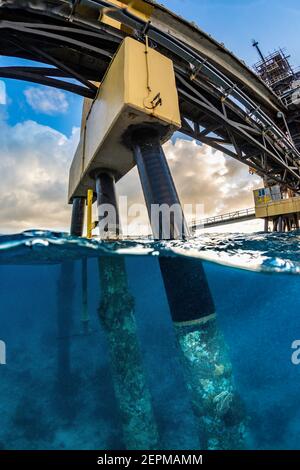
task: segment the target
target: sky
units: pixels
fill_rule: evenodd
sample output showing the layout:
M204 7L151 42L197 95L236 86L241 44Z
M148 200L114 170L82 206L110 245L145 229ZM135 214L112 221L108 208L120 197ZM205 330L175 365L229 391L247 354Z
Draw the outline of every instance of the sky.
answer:
M0 209L0 233L14 233L33 228L68 230L70 221L70 207L67 203L68 170L78 142L81 116L82 98L67 92L26 82L0 79L0 172L1 178L0 195L2 202ZM257 53L251 45L253 37L258 40L264 53L270 52L279 46L287 49L295 66L300 65L300 42L297 35L300 22L299 0L271 1L259 0L164 0L164 5L194 23L222 43L250 66L257 61ZM204 208L204 215L220 214L234 210L253 206L252 190L262 184L258 177L249 175L248 168L232 159L190 140L185 140L182 136L168 142L164 147L182 203L202 203ZM117 185L118 195L128 195L129 202L143 202L143 195L135 168ZM221 230L253 231L262 228L261 220L225 228ZM0 57L0 66L25 64L21 59Z

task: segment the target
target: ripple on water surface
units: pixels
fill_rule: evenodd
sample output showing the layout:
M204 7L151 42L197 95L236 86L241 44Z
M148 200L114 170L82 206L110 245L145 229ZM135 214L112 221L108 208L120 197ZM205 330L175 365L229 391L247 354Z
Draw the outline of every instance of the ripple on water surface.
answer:
M241 234L237 233L229 234L203 234L192 238L186 241L165 241L159 242L147 239L124 240L109 242L69 236L65 233L37 230L32 230L17 234L0 236L0 264L20 264L59 263L63 260L70 259L78 259L82 257L94 257L112 255L143 256L183 256L194 257L239 268L268 272L276 272L294 274L300 274L300 230L289 233L267 233Z

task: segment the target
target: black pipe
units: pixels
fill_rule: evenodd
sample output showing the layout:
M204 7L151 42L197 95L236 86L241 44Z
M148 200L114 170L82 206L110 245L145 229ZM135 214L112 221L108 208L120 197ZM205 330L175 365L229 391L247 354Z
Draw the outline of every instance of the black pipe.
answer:
M241 431L244 427L244 418L241 412L238 398L235 391L232 377L230 361L226 354L226 345L217 325L213 300L202 264L200 260L181 256L174 257L159 257L159 263L177 339L177 343L182 353L181 357L184 367L184 371L194 410L197 419L202 447L209 449L239 449L244 447L244 435ZM151 212L152 204L164 204L169 205L178 204L182 214L182 209L166 159L160 144L160 136L156 130L142 129L137 129L131 134L132 144L152 227ZM171 238L185 238L188 233L183 217L183 223L174 223L171 230ZM155 225L153 231L156 238L161 234L160 221L158 233ZM231 420L230 425L226 423L227 418Z
M140 177L149 216L153 234L155 239L181 239L189 236L189 232L170 170L163 150L160 141L160 135L158 129L148 126L135 129L131 135L131 142ZM154 205L159 206L163 204L174 209L167 217L152 217L157 214Z
M170 239L180 238L185 239L189 234L178 195L175 186L166 158L160 143L160 136L158 130L149 127L137 128L131 135L131 142L137 164L154 238L161 239L163 234L162 219L157 223L151 219L151 204L165 204L169 206L177 205L182 215L181 220L167 220L170 224ZM166 292L172 318L175 323L189 323L214 314L215 308L201 260L182 257L159 257L160 268Z
M99 230L100 236L101 238L118 237L120 233L120 220L116 195L115 188L115 179L113 174L107 171L103 170L96 175L96 181L97 203L98 210Z
M159 257L159 263L173 322L177 324L192 323L209 316L215 314L215 307L207 280L206 275L201 262L199 259L183 257Z
M83 233L84 220L85 204L85 198L81 197L76 197L73 199L72 210L71 224L70 233L71 235L81 237Z

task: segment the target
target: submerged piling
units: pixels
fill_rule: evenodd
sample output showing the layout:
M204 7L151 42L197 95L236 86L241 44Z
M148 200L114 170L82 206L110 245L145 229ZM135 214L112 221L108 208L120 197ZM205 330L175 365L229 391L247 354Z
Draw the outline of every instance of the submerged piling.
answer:
M134 300L129 292L127 284L127 278L124 260L116 257L103 257L98 259L102 294L102 298L99 308L99 317L107 335L114 388L121 415L125 445L127 449L158 449L158 435L152 407L150 392L147 385L141 357L134 311Z
M231 364L228 353L228 349L223 336L218 326L214 304L201 260L181 257L175 258L160 258L160 267L165 287L184 373L198 425L201 447L207 449L241 449L245 447L246 431L246 421L242 404L235 388Z
M60 267L60 272L57 284L57 325L58 335L57 342L58 346L57 353L57 384L60 400L67 404L67 397L70 393L72 389L70 354L70 332L72 324L73 297L74 291L74 265L72 261L63 261Z
M247 436L244 409L240 398L236 391L232 374L232 367L229 358L226 344L217 324L216 316L210 316L203 319L194 324L186 325L175 324L176 337L182 353L182 359L188 388L190 392L194 411L198 421L200 441L203 448L211 450L223 450L244 449Z
M245 424L241 404L235 391L231 365L226 350L225 342L216 322L215 307L202 263L198 260L181 257L161 258L159 263L169 305L188 389L190 390L192 404L199 428L199 435L202 447L209 449L239 449L245 446ZM154 127L147 126L132 132L131 141L142 185L153 233L155 239L161 239L166 232L165 228L169 225L169 239L185 239L189 234L180 202L160 141L159 133ZM152 220L152 204L166 205L170 208L175 208L177 219L170 211L168 220ZM177 217L180 211L182 217Z
M81 317L82 329L84 334L88 334L89 332L89 323L88 302L88 262L87 258L83 258L81 261L81 269L82 291L82 312Z
M147 383L141 355L134 309L134 299L128 288L126 268L124 258L117 256L103 256L98 259L101 295L101 300L98 311L101 324L106 331L109 348L110 359L114 388L121 416L124 440L126 448L131 450L158 449L158 434L152 406L151 396ZM99 223L103 218L102 210L105 204L105 213L109 203L115 211L115 217L108 217L108 225L99 224L101 238L117 237L120 231L118 210L115 193L114 176L105 172L101 172L97 176L96 182L97 194L97 201L99 213Z
M70 234L73 236L82 236L83 231L84 219L85 205L86 201L85 198L75 197L72 203L72 214L71 221Z

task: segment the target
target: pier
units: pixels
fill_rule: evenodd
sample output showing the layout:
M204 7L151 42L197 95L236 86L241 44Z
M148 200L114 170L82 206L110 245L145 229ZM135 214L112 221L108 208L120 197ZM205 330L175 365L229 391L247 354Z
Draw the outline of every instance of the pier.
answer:
M80 140L69 169L68 203L72 206L70 236L91 238L96 227L101 240L117 241L122 238L122 223L115 186L133 167L137 168L154 240L188 240L191 234L163 146L177 131L219 151L243 164L262 179L262 187L254 192L255 208L239 210L192 223L192 230L258 218L265 220L265 231L289 231L299 228L300 198L300 102L294 95L299 76L289 65L288 58L281 50L266 58L255 41L261 61L252 69L205 32L151 0L35 0L2 0L0 8L0 54L29 61L28 65L0 67L0 77L29 81L71 92L83 97ZM158 270L164 288L170 322L182 364L183 377L195 420L201 449L245 449L247 420L236 388L226 342L217 319L217 309L208 277L201 259L182 256L162 256L157 257ZM98 257L97 269L99 298L97 313L99 324L106 336L114 392L119 410L124 442L127 449L160 449L159 430L142 359L132 286L127 277L126 259L107 255ZM72 266L63 262L57 287L58 329L63 336L70 328L74 286L72 282ZM63 399L70 391L70 345L68 341L58 347L58 380ZM89 334L88 280L88 261L83 256L81 269L82 307L81 318L83 334ZM167 216L153 217L153 207L168 207ZM97 207L97 219L93 220L92 208ZM83 234L85 217L87 232Z
M299 74L293 70L285 53L279 50L268 56L264 55L256 40L253 45L257 48L260 60L252 70L214 39L194 25L178 17L164 7L149 0L121 1L84 0L75 3L69 0L40 1L34 3L27 1L4 0L0 6L1 36L0 54L40 62L42 67L29 65L0 67L0 77L36 82L85 96L82 120L82 138L71 169L69 199L77 215L83 213L89 188L96 194L96 181L93 170L104 169L112 173L116 182L138 163L130 149L128 129L131 124L160 123L159 140L163 143L177 130L240 161L262 178L264 189L278 184L283 195L288 192L291 198L299 197L300 185L300 127L299 123L300 107L297 91ZM100 115L104 94L112 102L117 96L117 83L106 79L115 66L122 74L122 65L115 62L119 51L131 42L131 49L140 50L139 67L148 76L144 91L140 88L141 103L132 96L131 104L140 117L130 123L130 107L119 115L119 124L110 135L104 125L101 139L94 139L99 130L95 125L95 116ZM283 206L281 215L287 229L295 227ZM72 221L72 233L80 234L80 218ZM264 215L266 229L271 220L276 230L280 230L281 224L275 223L272 217ZM137 77L133 73L131 80L135 87L139 86ZM112 114L105 119L107 124L117 116ZM151 68L155 57L155 70Z

